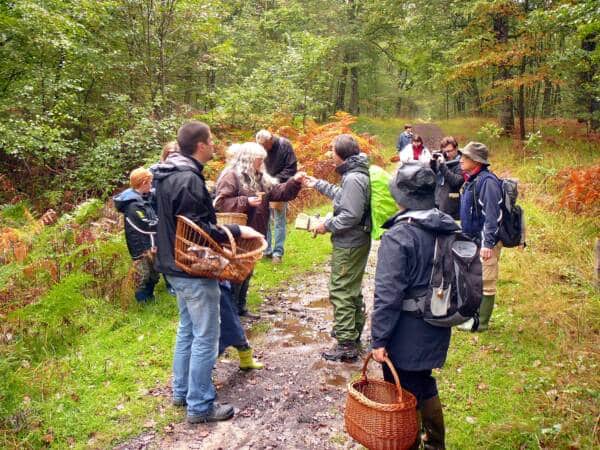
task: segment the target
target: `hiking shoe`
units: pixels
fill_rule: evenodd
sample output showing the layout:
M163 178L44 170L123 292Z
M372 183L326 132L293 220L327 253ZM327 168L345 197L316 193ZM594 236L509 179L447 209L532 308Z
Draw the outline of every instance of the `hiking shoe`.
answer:
M281 264L282 260L282 257L278 255L273 255L272 258L272 263L275 264Z
M329 350L322 353L322 357L327 360L331 361L354 362L358 357L358 350L357 346L355 342L346 342L342 343L338 343Z
M222 421L227 420L232 418L234 414L234 409L231 405L225 404L221 404L214 402L211 410L209 413L197 415L187 415L187 422L191 424L211 422Z
M253 313L247 310L241 310L238 315L241 317L246 318L251 320L255 320L260 319L260 315L256 314Z
M172 405L176 407L182 407L187 406L187 403L185 398L173 398Z

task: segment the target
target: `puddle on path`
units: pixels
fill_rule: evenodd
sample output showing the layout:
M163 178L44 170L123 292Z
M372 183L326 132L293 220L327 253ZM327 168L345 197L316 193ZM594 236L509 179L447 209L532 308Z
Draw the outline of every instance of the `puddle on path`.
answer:
M321 333L312 330L304 325L297 319L292 318L274 322L273 327L273 331L278 334L274 340L282 343L282 346L286 347L310 344L322 341L323 337Z
M333 376L326 379L326 383L329 385L336 386L344 386L346 385L348 380L347 379L344 375L338 374Z
M306 305L309 308L327 308L331 307L331 304L328 297L325 297L311 302Z

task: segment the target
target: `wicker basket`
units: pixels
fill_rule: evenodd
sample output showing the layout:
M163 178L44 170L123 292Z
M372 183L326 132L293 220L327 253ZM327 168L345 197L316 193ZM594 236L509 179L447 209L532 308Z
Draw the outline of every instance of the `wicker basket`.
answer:
M247 215L243 213L217 213L217 223L220 225L230 224L245 225L247 224Z
M236 242L228 228L220 226L229 238L229 243L222 246L217 243L202 229L184 216L177 216L177 222L175 246L175 262L178 267L192 276L232 281L239 284L246 279L253 269L255 264L261 257L267 245L264 239L259 238L247 239L240 239Z
M379 379L367 379L366 371L368 363L372 356L370 353L364 362L361 379L348 383L348 393L345 411L345 426L348 434L361 444L371 450L399 450L411 448L417 437L418 426L417 422L416 399L411 393L401 388L398 376L390 360L386 358L386 363L394 376L395 384Z

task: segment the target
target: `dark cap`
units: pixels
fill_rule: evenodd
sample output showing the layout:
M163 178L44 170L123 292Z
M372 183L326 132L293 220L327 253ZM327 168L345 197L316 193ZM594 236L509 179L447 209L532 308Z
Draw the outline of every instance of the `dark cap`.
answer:
M398 169L395 176L389 181L389 189L395 201L400 205L412 210L423 210L435 208L434 194L436 185L434 172L429 168L417 162L408 162L402 164Z
M488 159L488 151L487 147L483 144L478 142L470 141L464 148L460 149L460 153L468 157L474 161L485 165L489 165L490 163Z

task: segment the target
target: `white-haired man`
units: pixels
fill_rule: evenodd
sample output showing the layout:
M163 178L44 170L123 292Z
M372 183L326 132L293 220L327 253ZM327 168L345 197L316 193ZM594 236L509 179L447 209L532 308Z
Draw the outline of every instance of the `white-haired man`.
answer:
M268 174L277 178L281 183L285 182L296 174L297 170L297 159L290 141L288 139L274 135L268 130L262 129L256 135L256 142L264 147L267 152L267 156L264 161L265 166ZM281 262L284 252L284 246L286 234L286 223L287 203L277 203L278 208L271 208L270 214L271 218L267 232L267 240L268 246L265 252L266 257L272 257L272 261L277 264ZM274 231L272 232L271 222L273 222ZM272 243L272 235L275 241Z

